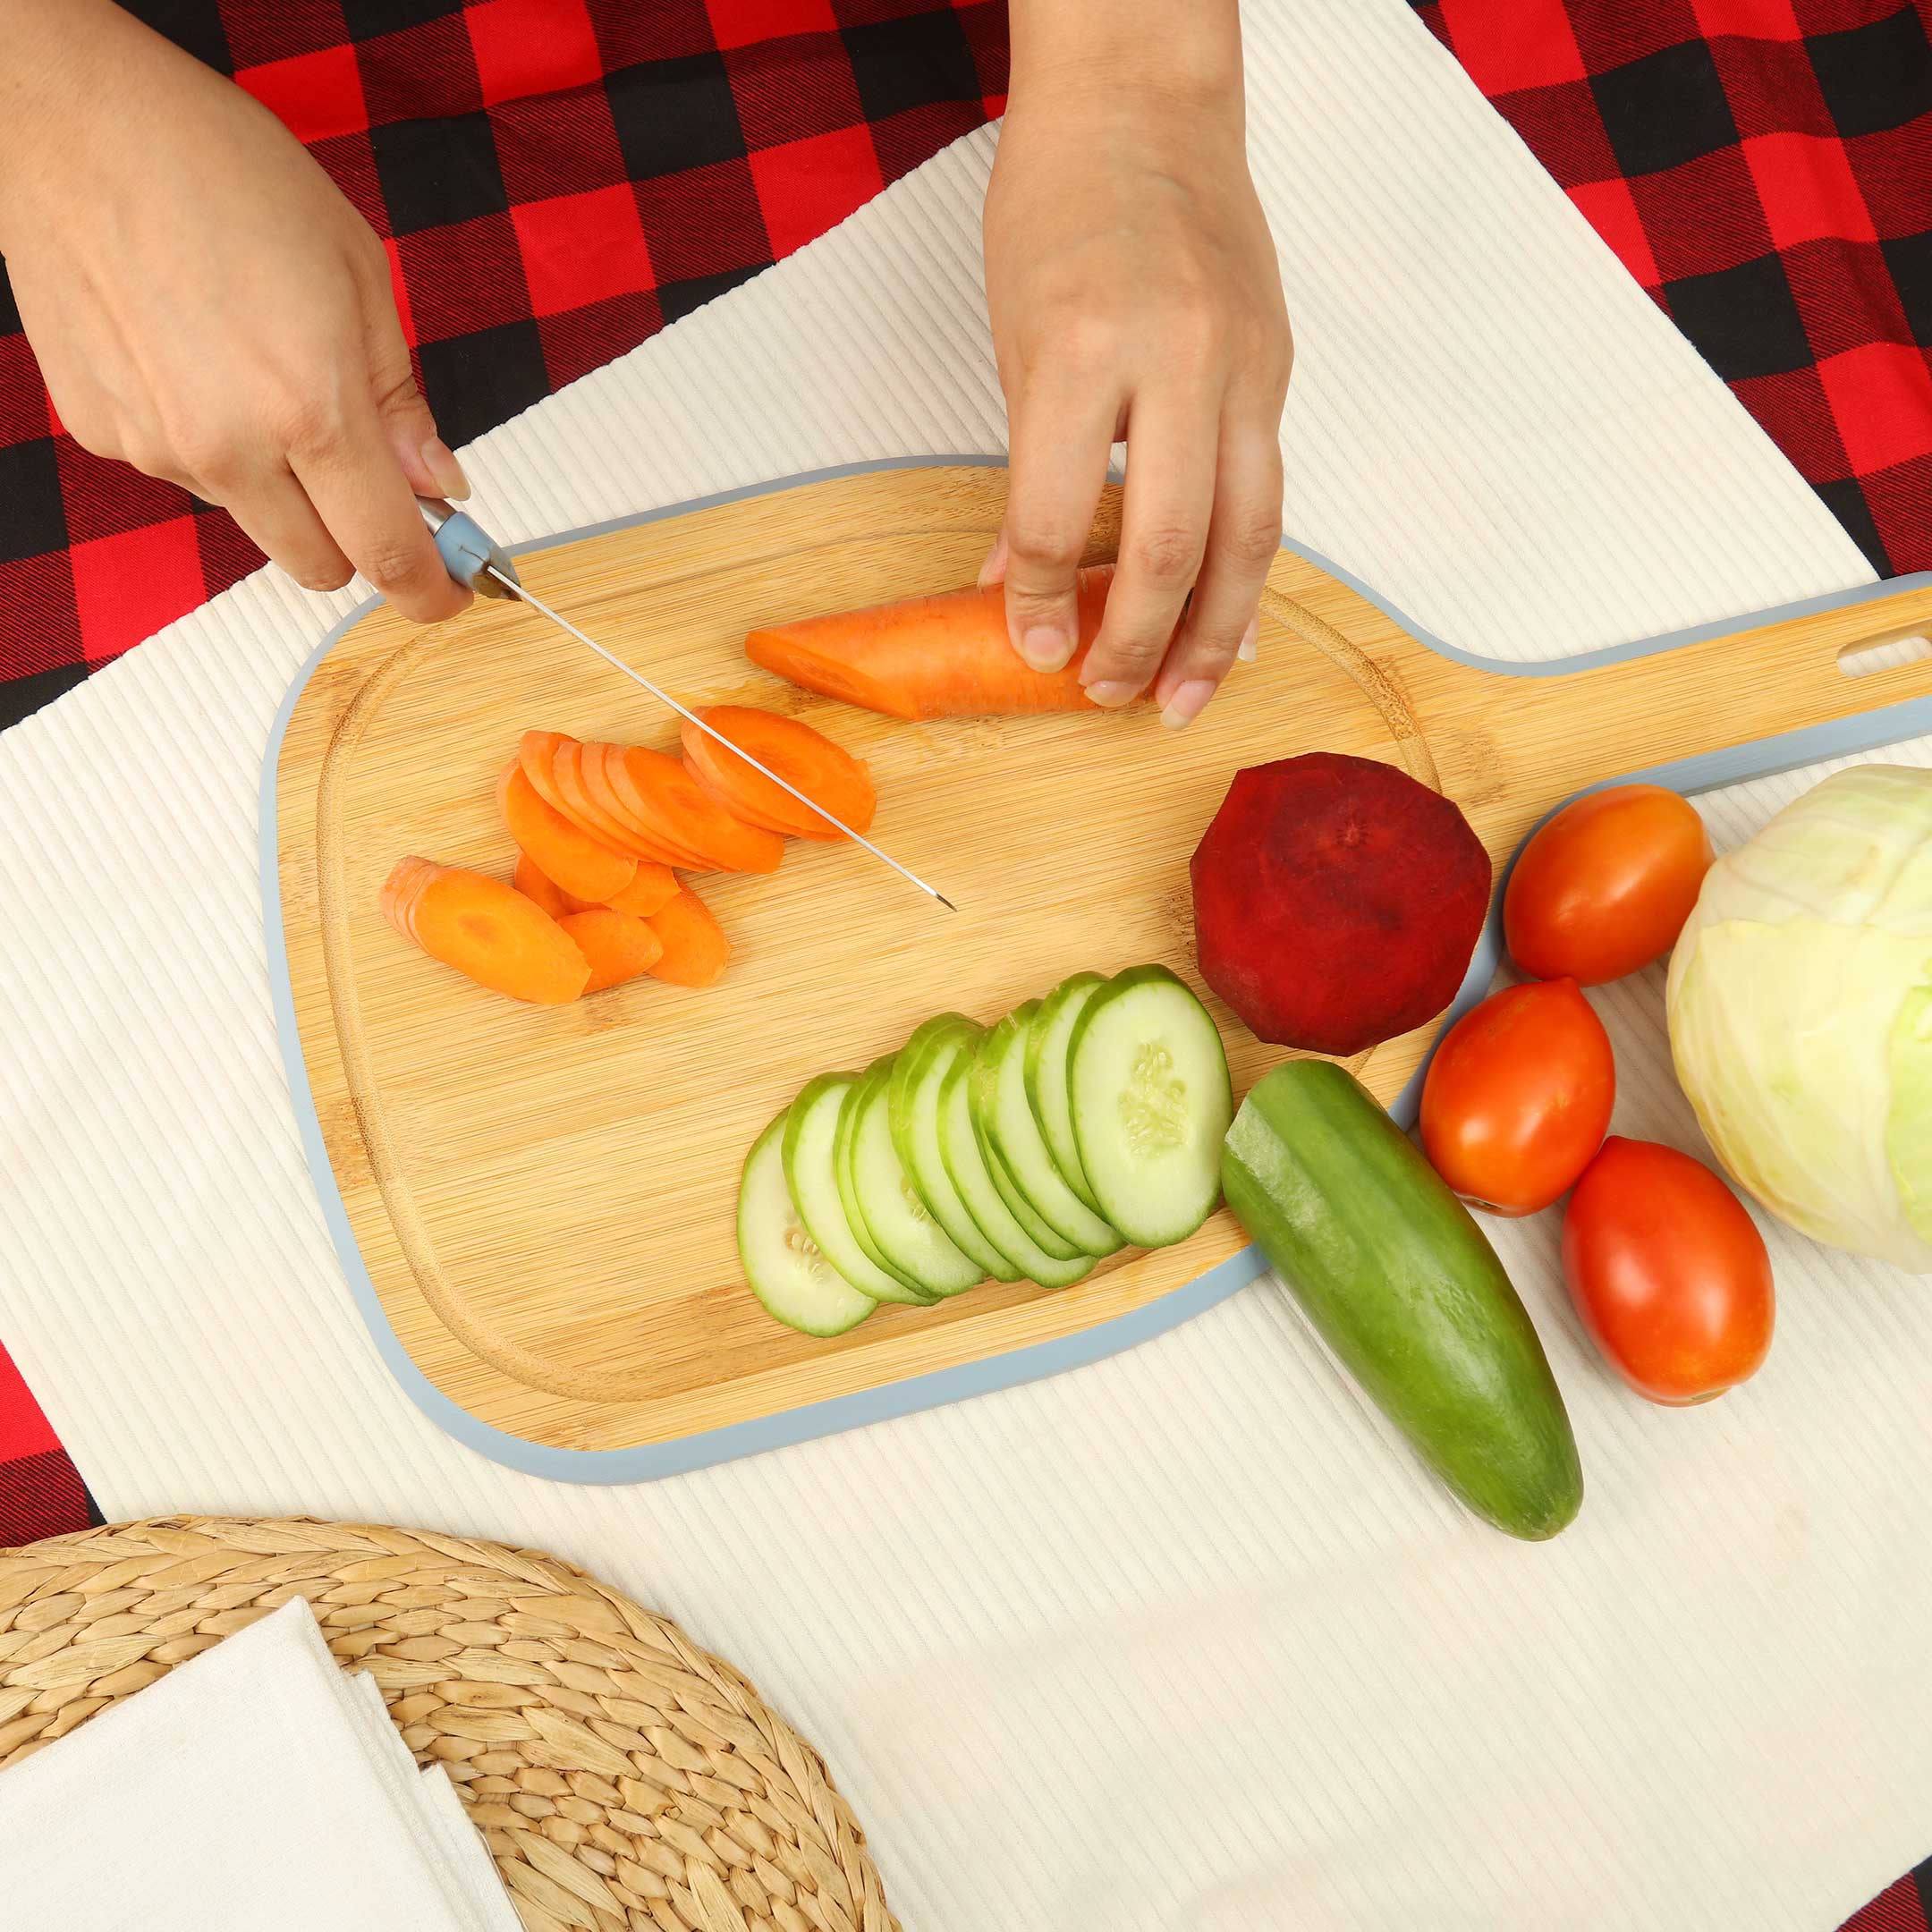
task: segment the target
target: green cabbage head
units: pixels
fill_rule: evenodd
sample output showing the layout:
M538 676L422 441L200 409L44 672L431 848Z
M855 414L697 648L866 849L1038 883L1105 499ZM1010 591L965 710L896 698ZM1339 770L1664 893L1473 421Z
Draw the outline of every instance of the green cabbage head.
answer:
M1829 776L1711 869L1671 959L1667 996L1670 1033L1677 1074L1707 1137L1731 1175L1772 1213L1820 1241L1932 1275L1932 771L1867 765Z

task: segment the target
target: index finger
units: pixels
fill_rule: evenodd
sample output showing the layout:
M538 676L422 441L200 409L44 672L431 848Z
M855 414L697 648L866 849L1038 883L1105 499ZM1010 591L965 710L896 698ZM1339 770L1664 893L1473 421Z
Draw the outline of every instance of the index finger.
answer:
M290 465L330 534L366 580L409 618L422 623L453 616L470 602L472 592L449 576L372 402L365 401L351 413L333 439L309 451L291 451Z

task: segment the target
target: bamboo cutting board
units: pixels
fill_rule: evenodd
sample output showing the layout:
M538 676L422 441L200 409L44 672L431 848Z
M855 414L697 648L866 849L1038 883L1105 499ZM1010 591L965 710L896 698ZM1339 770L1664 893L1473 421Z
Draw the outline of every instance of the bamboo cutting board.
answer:
M854 849L793 843L776 876L699 882L736 949L724 980L703 992L641 980L561 1009L524 1008L478 989L404 945L377 912L378 887L406 852L507 875L514 855L494 808L495 780L526 727L675 748L669 723L641 692L521 606L481 603L449 624L417 631L378 605L349 623L293 692L266 787L285 1048L326 1208L372 1328L405 1385L446 1426L491 1453L547 1473L607 1481L681 1469L1090 1359L1181 1318L1205 1275L1226 1288L1256 1271L1224 1212L1180 1249L1120 1258L1064 1292L989 1284L928 1309L886 1306L844 1337L812 1341L772 1323L741 1285L733 1232L738 1169L756 1134L813 1073L866 1065L943 1008L989 1020L1072 972L1162 959L1194 981L1187 860L1239 767L1320 748L1394 761L1458 801L1501 867L1536 821L1580 788L1658 767L1686 788L1826 755L1812 728L1856 716L1869 743L1906 734L1932 684L1925 662L1847 677L1839 651L1932 624L1932 589L1920 587L1548 676L1488 670L1420 642L1363 591L1287 550L1273 569L1258 654L1193 728L1170 734L1151 712L905 724L809 696L750 667L741 648L750 627L970 583L1002 518L1004 469L933 464L829 477L530 551L519 565L533 590L688 701L760 704L808 717L873 766L881 843L959 903L950 917ZM1358 1070L1385 1102L1404 1089L1435 1031L1428 1028L1369 1054ZM1213 1000L1240 1093L1275 1058ZM1089 555L1114 554L1119 500L1108 497ZM1772 740L1741 762L1712 755Z

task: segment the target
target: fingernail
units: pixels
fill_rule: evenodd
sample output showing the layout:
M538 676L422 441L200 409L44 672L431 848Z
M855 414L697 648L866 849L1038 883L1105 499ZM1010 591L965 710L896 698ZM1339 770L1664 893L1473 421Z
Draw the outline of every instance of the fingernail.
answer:
M1086 695L1093 703L1103 708L1118 708L1131 703L1139 694L1140 687L1126 681L1101 680L1086 687Z
M439 436L431 436L420 446L420 453L425 468L445 497L453 500L466 499L470 492L464 472L452 451Z
M1042 673L1055 673L1063 669L1073 655L1073 642L1064 631L1052 627L1039 626L1027 630L1021 639L1020 654L1030 668Z
M1254 663L1258 658L1258 614L1251 618L1238 647L1237 657L1241 662Z
M977 581L979 589L985 589L1004 580L1007 559L1007 541L1005 533L1003 529L996 538L979 571Z
M1161 723L1168 729L1176 730L1183 728L1197 717L1214 694L1216 687L1211 680L1193 679L1182 683L1167 701L1161 714Z

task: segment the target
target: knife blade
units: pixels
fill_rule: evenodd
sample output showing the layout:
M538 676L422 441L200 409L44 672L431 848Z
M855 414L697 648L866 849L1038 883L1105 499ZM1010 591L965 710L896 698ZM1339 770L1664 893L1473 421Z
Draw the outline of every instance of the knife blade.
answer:
M949 911L958 911L952 900L724 736L665 690L576 626L524 586L509 555L470 516L442 499L418 498L419 506L450 576L482 596L521 602L563 631L684 720L718 743Z

